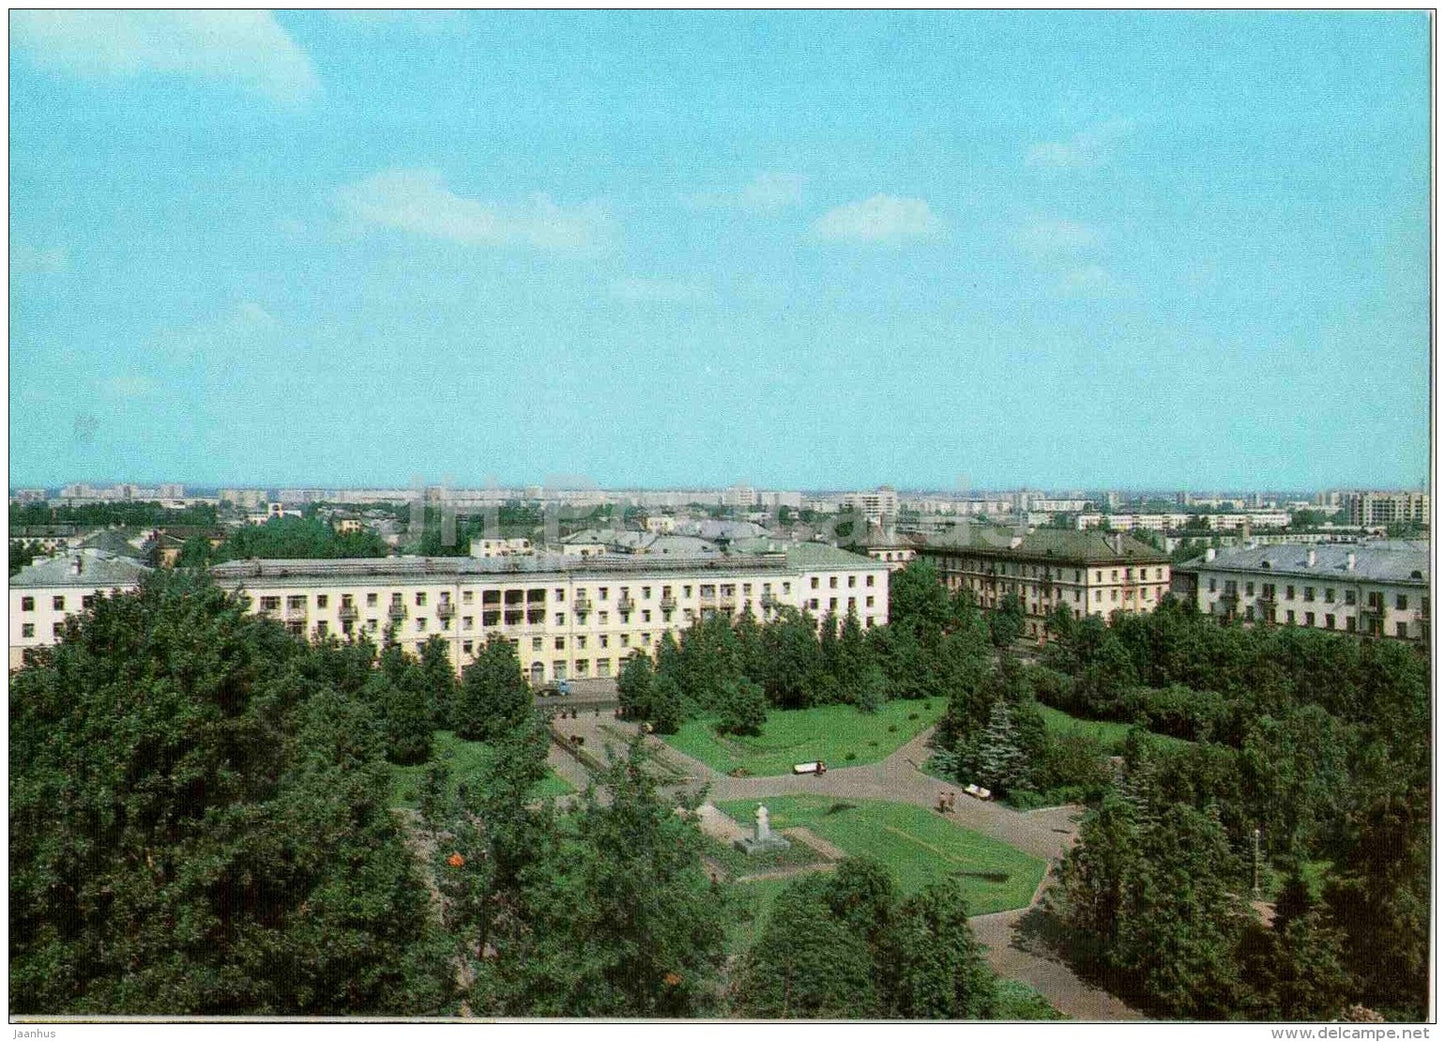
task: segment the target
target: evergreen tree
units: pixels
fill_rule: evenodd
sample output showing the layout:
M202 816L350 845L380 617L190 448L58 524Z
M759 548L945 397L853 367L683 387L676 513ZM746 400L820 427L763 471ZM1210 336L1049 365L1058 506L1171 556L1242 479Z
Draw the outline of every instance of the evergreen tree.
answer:
M434 634L421 647L420 666L424 689L426 693L432 727L438 730L450 729L452 725L452 716L458 688L456 672L452 665L446 640L440 634Z
M979 742L979 773L982 783L999 795L1005 795L1025 778L1027 768L1009 704L1002 698L995 702L986 728Z
M761 687L745 680L730 683L723 691L720 699L718 729L722 734L759 735L767 717L767 703Z
M969 925L967 903L958 880L949 879L930 885L904 901L899 909L896 931L900 960L894 992L893 1015L910 1019L985 1019L995 1014L995 978Z
M670 675L660 674L654 678L651 695L650 718L654 731L659 734L674 734L684 721L684 708L683 695L677 684Z
M619 674L617 685L619 705L625 719L644 719L650 715L654 677L652 662L645 653L639 649L629 656Z
M499 635L493 635L475 660L464 669L454 722L454 729L459 737L469 740L491 741L515 726L531 711L531 693L522 675L515 651L510 641Z

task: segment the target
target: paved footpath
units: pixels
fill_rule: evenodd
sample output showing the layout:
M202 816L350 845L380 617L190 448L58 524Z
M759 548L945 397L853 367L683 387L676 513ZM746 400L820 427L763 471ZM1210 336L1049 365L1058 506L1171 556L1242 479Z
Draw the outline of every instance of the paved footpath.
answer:
M855 767L831 768L823 775L792 775L734 778L715 770L654 738L647 739L650 750L688 780L681 787L696 790L705 786L709 802L738 799L759 800L777 796L813 793L844 799L869 799L909 803L935 809L940 792L956 793L954 812L943 816L947 820L999 840L1055 864L1073 844L1082 807L1071 806L1022 813L997 803L977 801L959 789L922 772L932 731L927 729L881 762ZM1060 1011L1080 1021L1142 1020L1142 1015L1108 992L1083 982L1058 957L1032 950L1019 939L1016 927L1029 908L971 918L976 934L987 949L990 963L999 975L1029 983ZM583 735L585 748L601 758L609 745L619 755L624 749L615 734L632 732L636 726L615 720L608 710L595 717L583 709L577 720L554 721L561 733ZM1041 884L1030 907L1036 907L1045 888Z

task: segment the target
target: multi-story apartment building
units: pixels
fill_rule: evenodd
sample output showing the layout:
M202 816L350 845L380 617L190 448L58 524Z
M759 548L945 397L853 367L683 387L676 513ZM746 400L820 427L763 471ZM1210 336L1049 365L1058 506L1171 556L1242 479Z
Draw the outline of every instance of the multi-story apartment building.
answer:
M875 491L864 491L845 494L840 500L843 510L860 513L868 524L879 524L896 517L899 511L899 498L895 489L889 486L881 486Z
M52 558L35 561L10 579L9 602L9 657L11 670L22 665L24 649L56 643L63 633L66 619L90 606L94 597L115 590L134 589L148 569L138 561L99 549L78 549Z
M1192 594L1200 611L1225 619L1304 626L1364 635L1428 641L1430 632L1429 553L1427 544L1403 541L1382 541L1373 543L1254 546L1228 550L1206 550L1204 558L1178 566L1181 593Z
M438 633L448 642L454 665L460 670L494 633L512 640L528 678L535 683L564 678L614 676L637 648L653 654L666 631L677 634L710 613L739 614L746 608L765 621L786 605L816 614L855 612L865 629L885 624L888 617L888 568L881 563L822 544L786 544L768 553L715 553L704 557L671 555L458 557L237 561L215 566L211 574L223 586L246 594L254 610L278 619L297 635L318 639L364 633L379 641L387 631L410 653ZM53 643L63 631L63 618L83 609L96 592L133 588L146 569L137 563L90 554L76 573L65 560L32 567L11 580L11 668L19 666L23 647Z
M1001 539L991 533L969 533L968 541L919 545L918 555L933 562L943 582L951 589L970 588L982 608L995 608L1011 593L1019 598L1026 614L1025 635L1043 637L1045 616L1061 604L1075 613L1108 616L1119 610L1134 613L1154 610L1169 590L1172 572L1168 556L1127 535L1040 529L1029 534Z
M1408 522L1424 525L1430 524L1430 495L1424 492L1398 491L1357 491L1346 493L1343 498L1344 519L1355 525L1385 525Z

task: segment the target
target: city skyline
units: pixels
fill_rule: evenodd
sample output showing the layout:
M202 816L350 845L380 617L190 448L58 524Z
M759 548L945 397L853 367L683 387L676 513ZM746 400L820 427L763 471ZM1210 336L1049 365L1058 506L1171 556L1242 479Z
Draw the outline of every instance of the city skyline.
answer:
M11 486L158 476L195 485L406 486L415 474L458 487L580 473L606 488L1053 488L1301 489L1421 486L1429 469L1429 15L1423 12L29 12L11 14Z

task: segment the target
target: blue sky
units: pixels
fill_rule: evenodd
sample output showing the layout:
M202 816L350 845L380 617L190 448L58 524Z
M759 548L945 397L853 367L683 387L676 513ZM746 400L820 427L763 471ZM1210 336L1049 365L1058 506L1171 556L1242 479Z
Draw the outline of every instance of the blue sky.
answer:
M1423 12L424 12L11 12L10 101L10 484L112 479L228 484L538 483L573 474L609 487L752 483L763 487L1302 487L1415 485L1427 477L1429 444L1429 21Z

